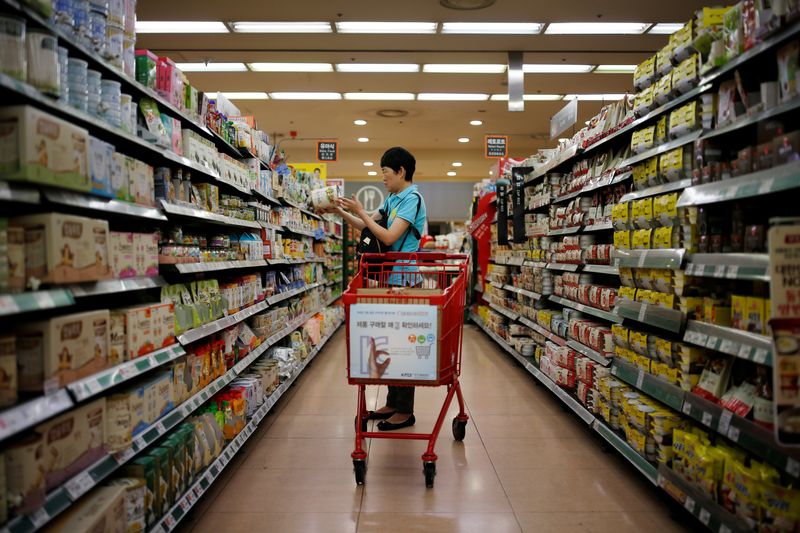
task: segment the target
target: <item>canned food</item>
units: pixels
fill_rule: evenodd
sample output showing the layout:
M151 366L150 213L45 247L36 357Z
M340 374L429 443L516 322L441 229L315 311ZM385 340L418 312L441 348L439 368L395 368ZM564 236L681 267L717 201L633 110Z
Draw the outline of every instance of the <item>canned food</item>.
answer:
M42 92L58 96L60 87L58 44L57 38L52 34L39 30L27 31L26 40L27 64L27 82Z
M2 16L0 19L0 59L0 72L8 75L21 81L25 81L27 77L27 69L25 49L26 24L24 20L20 18L9 16Z

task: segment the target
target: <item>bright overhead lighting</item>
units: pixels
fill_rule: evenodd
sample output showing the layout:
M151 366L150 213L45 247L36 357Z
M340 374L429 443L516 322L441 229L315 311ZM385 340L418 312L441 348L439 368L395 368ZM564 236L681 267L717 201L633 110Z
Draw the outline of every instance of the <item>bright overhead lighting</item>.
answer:
M542 24L538 23L526 23L468 22L444 22L441 33L446 34L537 34L541 32Z
M583 73L590 72L594 65L578 64L523 64L523 72L528 73Z
M635 65L598 65L593 72L596 73L633 73L637 66Z
M506 68L506 64L425 64L423 67L423 72L430 73L447 73L480 74L501 74L505 72Z
M363 126L367 125L367 121L362 119L358 119L354 120L354 125L361 126Z
M281 21L279 22L233 22L231 25L234 32L245 33L332 33L332 28L330 22L295 22Z
M419 72L420 68L420 64L398 63L341 63L335 65L338 72L370 73L410 73Z
M548 25L545 34L563 34L572 35L583 34L587 35L612 34L642 34L650 24L644 23L628 23L600 22L576 22L574 23L553 23Z
M226 98L230 100L265 100L270 97L264 92L223 92L215 94L215 99L220 93Z
M357 138L357 141L361 143L365 143L369 142L370 139L366 137L361 137Z
M249 66L253 71L262 72L333 72L333 65L329 63L250 63Z
M374 166L374 163L370 161L365 161L364 163L363 161L363 166L367 167L371 167Z
M455 161L457 162L453 162L452 165L454 167L462 167L463 163L461 162Z
M375 22L347 21L345 22L336 22L336 28L338 33L395 34L434 34L437 30L437 22Z
M413 93L375 93L358 92L354 93L344 93L344 99L347 100L414 100L415 96Z
M470 139L466 137L462 137L458 139L459 144L460 143L466 143L470 142Z
M176 65L182 72L244 72L248 70L244 63L224 63L204 62L202 63L177 63Z
M135 24L135 29L136 33L229 33L228 29L221 21L147 21L137 20Z
M484 123L480 120L471 120L470 123L470 125L475 126L480 126Z
M550 94L527 94L522 98L526 101L554 101L562 99L562 95ZM502 94L494 94L490 97L492 101L508 101L508 96L507 92Z
M418 100L423 101L486 101L490 95L484 94L461 93L420 93L417 97Z
M684 27L686 25L683 23L657 23L646 33L651 34L670 35L676 32Z
M458 174L454 171L448 171L447 174L447 176L455 176Z
M370 176L375 176L377 175L377 171L369 171L367 174Z
M341 100L341 94L333 92L276 92L274 93L270 93L270 98L278 100Z
M577 98L578 101L616 101L621 99L625 97L625 94L577 94L579 95L572 94L564 96L564 100L572 100Z

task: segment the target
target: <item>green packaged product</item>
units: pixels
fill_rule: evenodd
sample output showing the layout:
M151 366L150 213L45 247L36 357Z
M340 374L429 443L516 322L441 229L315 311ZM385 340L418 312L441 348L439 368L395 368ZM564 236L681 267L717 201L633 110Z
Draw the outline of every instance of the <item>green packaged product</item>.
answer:
M171 507L173 503L172 481L172 468L171 464L172 460L171 452L168 448L160 447L153 448L149 455L158 459L158 474L159 488L157 512L160 519Z
M184 439L177 432L172 434L169 438L164 441L163 446L171 449L172 459L172 482L174 499L177 500L186 491L186 478L185 474L186 454L186 448Z
M151 527L158 521L160 514L157 510L160 509L159 491L158 462L158 458L150 456L142 456L123 467L122 472L124 476L131 477L144 480L146 489L144 501L146 526Z
M136 80L141 84L151 89L155 90L156 86L157 66L157 56L148 50L135 50L135 60Z

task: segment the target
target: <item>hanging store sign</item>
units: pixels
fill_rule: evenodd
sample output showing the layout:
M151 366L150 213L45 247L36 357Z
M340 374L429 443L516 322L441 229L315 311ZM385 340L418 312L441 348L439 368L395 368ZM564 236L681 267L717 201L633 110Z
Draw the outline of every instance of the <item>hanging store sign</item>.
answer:
M525 178L526 174L532 170L530 167L514 167L512 170L512 205L513 227L513 243L522 243L526 242L525 227L525 206L524 197Z
M485 158L498 159L507 157L508 153L508 136L496 135L487 135L485 138Z
M328 140L321 140L317 142L316 152L317 156L317 161L322 162L334 162L338 161L338 141Z
M496 212L495 205L493 201L496 197L496 193L491 193L484 196L477 201L477 207L469 228L470 233L477 243L478 255L478 263L482 273L486 273L488 269L489 259L491 252L491 224Z
M508 245L508 205L507 201L509 182L505 178L497 181L496 185L497 191L497 224L498 244L503 245Z
M550 125L550 138L553 139L557 138L562 132L577 122L578 104L577 98L572 100L551 118Z

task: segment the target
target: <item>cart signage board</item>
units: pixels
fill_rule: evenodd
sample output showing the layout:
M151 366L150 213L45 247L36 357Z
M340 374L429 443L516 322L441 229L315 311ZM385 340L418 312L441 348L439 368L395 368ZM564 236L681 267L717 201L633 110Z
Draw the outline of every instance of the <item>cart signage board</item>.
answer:
M317 161L322 162L338 162L338 141L328 140L317 141L316 151L317 155Z
M487 135L485 138L485 158L495 159L506 158L508 154L508 136L498 135Z
M436 381L438 373L439 316L437 305L370 304L351 304L349 312L349 336L350 378L425 381Z

